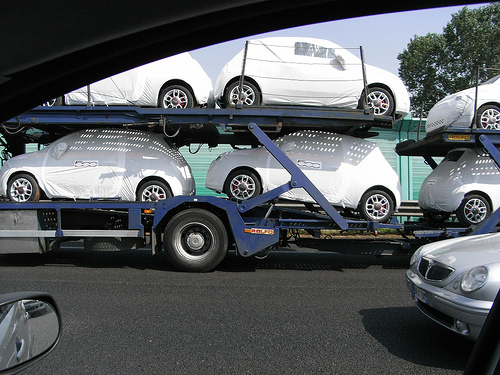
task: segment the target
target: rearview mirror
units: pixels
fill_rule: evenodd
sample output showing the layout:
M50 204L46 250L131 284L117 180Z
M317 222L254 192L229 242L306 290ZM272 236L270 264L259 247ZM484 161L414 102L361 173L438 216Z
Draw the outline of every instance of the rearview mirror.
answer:
M54 299L49 294L33 292L25 292L0 295L0 374L14 374L24 369L48 354L58 343L61 333L61 321L59 311Z

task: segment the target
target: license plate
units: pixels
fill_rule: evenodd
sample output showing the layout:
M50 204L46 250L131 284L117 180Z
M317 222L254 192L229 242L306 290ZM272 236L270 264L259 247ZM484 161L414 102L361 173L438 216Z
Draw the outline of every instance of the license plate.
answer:
M426 291L423 290L413 285L413 297L426 304L428 303L428 301Z

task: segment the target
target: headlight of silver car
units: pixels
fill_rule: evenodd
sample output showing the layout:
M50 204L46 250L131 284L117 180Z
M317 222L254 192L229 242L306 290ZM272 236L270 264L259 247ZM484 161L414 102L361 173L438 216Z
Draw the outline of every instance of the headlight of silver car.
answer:
M488 275L488 269L483 266L477 266L466 272L462 279L461 284L461 289L465 292L470 293L468 292L473 292L477 290L483 286L486 282Z
M410 266L413 267L415 262L416 262L421 252L422 248L422 246L415 251L410 259Z

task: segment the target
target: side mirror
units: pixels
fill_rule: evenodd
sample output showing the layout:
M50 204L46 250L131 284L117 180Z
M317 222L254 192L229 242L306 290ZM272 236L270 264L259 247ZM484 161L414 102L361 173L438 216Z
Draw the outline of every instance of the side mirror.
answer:
M0 374L14 374L24 369L48 354L57 344L60 338L62 327L60 313L53 297L45 293L33 292L23 292L0 295Z

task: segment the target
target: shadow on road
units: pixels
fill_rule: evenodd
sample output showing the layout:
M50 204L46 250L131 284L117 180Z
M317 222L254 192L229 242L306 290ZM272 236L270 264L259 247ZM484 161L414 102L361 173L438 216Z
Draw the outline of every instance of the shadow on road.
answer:
M416 307L394 307L392 308L385 308L369 309L360 311L365 329L392 354L407 361L423 366L455 370L464 370L468 359L473 347L474 343L451 332L429 320L418 311Z
M258 259L254 257L245 258L237 255L235 251L230 251L224 260L217 267L215 271L226 272L254 272L260 269L290 270L305 271L327 270L340 271L344 269L363 269L375 264L388 268L408 268L409 256L393 255L378 255L359 253L335 253L295 247L272 250L266 259ZM85 251L82 246L71 245L55 251L43 254L6 254L0 255L0 265L4 267L25 267L47 265L69 265L94 268L126 268L176 271L163 252L153 256L150 249L142 249L138 250L109 252L99 251Z

